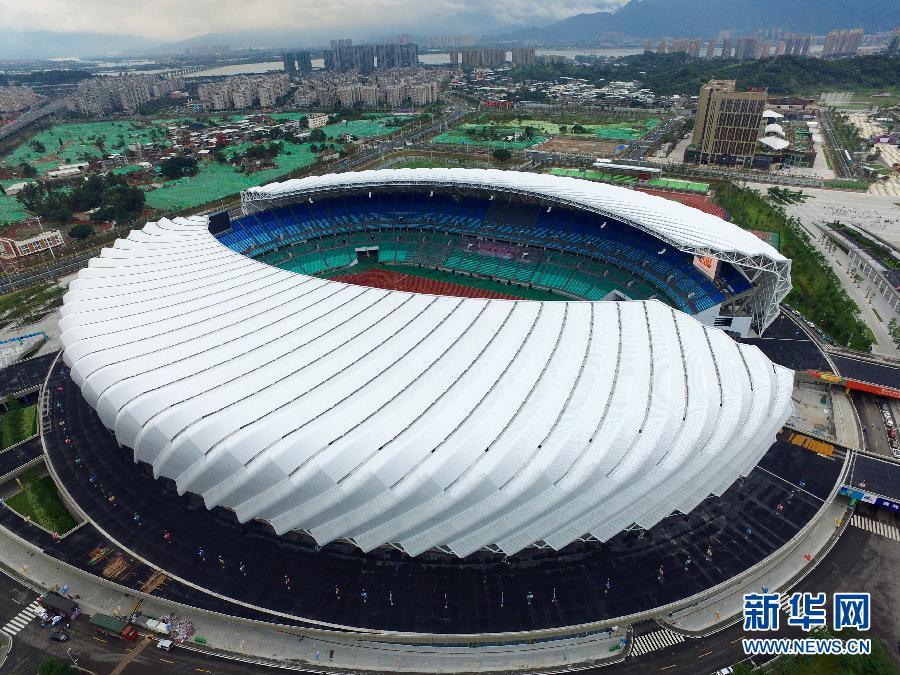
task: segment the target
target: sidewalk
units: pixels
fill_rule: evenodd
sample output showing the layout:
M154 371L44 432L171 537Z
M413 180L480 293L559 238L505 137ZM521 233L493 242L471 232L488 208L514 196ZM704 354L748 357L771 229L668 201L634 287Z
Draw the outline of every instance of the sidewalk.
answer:
M843 523L842 518L846 515L847 507L843 500L838 498L831 503L827 511L802 540L775 566L767 568L750 578L739 589L729 589L726 595L711 598L696 605L673 613L665 622L674 628L688 633L707 634L731 624L730 619L741 615L743 607L743 594L753 592L761 592L764 586L774 592L793 585L819 562L829 551L835 536ZM728 554L721 551L718 555Z
M591 665L603 660L614 662L622 659L622 650L610 651L619 641L619 633L608 636L600 635L510 646L482 647L444 647L424 645L400 645L349 638L345 639L297 638L296 629L289 633L280 627L209 614L153 599L144 599L140 611L152 616L174 613L191 621L196 629L195 637L204 638L205 645L190 644L191 648L214 655L283 668L302 669L326 667L347 671L444 673L473 672L504 672L521 669L531 672L562 668L576 669L578 664ZM0 527L0 565L10 571L11 575L30 586L45 589L58 585L68 585L86 613L129 614L137 600L135 596L117 590L114 584L85 576L69 567L38 552Z

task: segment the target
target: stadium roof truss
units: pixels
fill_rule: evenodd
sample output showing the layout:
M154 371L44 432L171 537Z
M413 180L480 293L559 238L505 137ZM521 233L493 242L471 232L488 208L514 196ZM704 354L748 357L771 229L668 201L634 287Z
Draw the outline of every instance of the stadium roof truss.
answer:
M673 201L620 187L555 175L483 169L389 169L306 177L249 189L241 194L243 213L251 213L341 190L412 186L452 188L462 192L511 194L563 205L618 220L655 237L680 250L698 256L710 256L741 268L753 284L750 300L753 328L761 335L779 313L779 305L791 290L791 261L753 234L717 217Z
M279 533L302 529L320 543L347 539L366 551L387 544L413 555L436 549L462 556L484 549L511 554L533 545L558 549L586 536L605 541L633 524L647 529L674 512L686 513L752 470L790 414L793 372L770 362L762 352L657 301L603 302L537 302L432 296L356 286L281 270L232 251L210 234L205 216L151 222L102 251L71 283L61 310L60 339L73 380L119 442L183 491L201 495L207 506L231 508L239 520L264 519Z

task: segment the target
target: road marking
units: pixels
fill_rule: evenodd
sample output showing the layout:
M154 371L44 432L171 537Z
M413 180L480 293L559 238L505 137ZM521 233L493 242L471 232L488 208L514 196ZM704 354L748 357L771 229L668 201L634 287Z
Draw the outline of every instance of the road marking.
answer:
M668 666L662 667L658 670L662 671L677 667L676 666L676 664L673 664Z
M634 639L631 654L637 656L681 643L685 640L684 636L665 629L653 632L641 636Z
M175 662L172 661L167 659L161 658L159 658L159 661L174 665L175 665Z
M712 651L709 651L705 653L698 656L697 659L699 659L709 655L713 653Z
M101 642L105 644L107 643L107 641L98 637L94 636L90 636L95 640Z
M11 637L15 636L37 616L42 612L41 607L37 601L34 601L10 620L0 629L6 634Z
M859 514L853 514L850 524L855 527L871 532L877 535L897 541L900 541L900 528Z
M206 673L211 673L212 671L200 668L195 668L196 671Z

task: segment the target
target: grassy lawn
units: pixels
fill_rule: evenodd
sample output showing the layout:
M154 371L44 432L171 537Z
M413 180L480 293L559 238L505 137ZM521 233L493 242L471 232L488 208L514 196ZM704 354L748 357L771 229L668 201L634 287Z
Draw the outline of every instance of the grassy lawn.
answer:
M16 222L23 220L28 217L28 214L22 205L17 201L15 196L5 194L0 194L0 224ZM22 181L18 179L5 180L0 181L0 185L5 188Z
M839 633L823 630L812 633L810 637L826 639L836 637L845 640L852 638L870 639L872 650L871 655L847 655L839 656L825 655L798 657L784 657L777 660L769 672L773 675L900 675L900 670L891 658L882 642L869 633L861 633L855 630L845 629ZM735 669L736 674L746 672Z
M506 136L513 136L517 133L521 133L521 129L506 125L489 127L491 132L496 134L499 138L479 138L470 136L467 132L487 129L489 125L475 124L465 124L449 130L435 137L431 142L441 144L470 145L475 147L496 148L519 150L533 146L546 140L548 136L536 135L527 140L511 141L501 139Z
M21 477L26 489L5 501L8 506L23 516L29 518L49 531L62 535L78 524L62 503L52 479L48 476L37 479L30 471Z
M554 167L548 172L555 175L579 178L601 182L632 186L638 184L638 177L609 174L601 171ZM701 194L707 194L709 190L709 185L705 183L687 181L677 179L659 178L650 180L641 184L650 187L654 187L694 192Z
M23 406L15 399L9 398L6 401L7 411L0 422L0 449L5 449L35 435L37 431L36 425L37 411L37 405Z
M0 296L0 327L12 322L33 323L56 307L61 306L66 289L58 287L53 281L39 284L5 294Z
M235 194L245 189L273 181L287 173L315 163L316 155L309 150L309 144L297 144L282 142L284 148L275 161L277 167L247 174L239 172L234 166L213 161L201 163L198 173L194 176L164 182L162 187L148 191L146 195L146 202L148 206L164 211L190 208Z
M166 126L177 120L163 119L149 122L123 121L56 124L40 132L13 150L0 163L12 167L24 162L31 164L40 172L55 168L60 164L77 162L92 158L98 158L113 152L124 152L129 144L154 142L164 146L170 145L166 135ZM42 152L37 144L45 147Z
M716 185L716 202L730 214L731 220L745 229L779 233L782 254L792 259L792 277L793 289L785 300L840 344L861 351L869 351L875 339L870 329L860 317L860 309L849 296L831 267L810 241L809 236L796 219L788 217L782 206L771 203L756 191L723 182Z
M512 120L503 124L520 129L530 125L542 133L548 135L557 135L561 134L560 126L567 126L567 133L577 136L584 136L593 135L601 139L607 140L611 139L632 140L640 138L660 124L661 120L657 118L649 117L642 120L609 122L596 124L586 123L581 124L588 132L584 134L571 134L572 126L579 122L552 121L537 119Z
M165 147L170 146L166 126L182 121L180 117L147 121L94 122L73 124L58 124L42 131L18 146L0 161L0 165L14 167L24 162L31 164L40 172L55 168L61 164L101 157L113 152L124 152L129 144L153 142ZM316 154L310 151L310 143L295 144L283 141L284 150L275 160L275 168L248 174L239 173L235 167L209 162L201 162L198 174L192 177L169 181L159 181L164 187L147 191L147 206L165 211L178 211L198 206L236 194L245 189L274 181L293 171L309 166L316 161ZM402 127L393 125L394 115L374 113L366 115L360 119L341 121L324 127L323 131L339 151L343 146L337 139L345 133L361 138L390 135ZM13 196L0 195L0 223L21 221L30 216ZM304 119L308 113L288 112L273 115L278 119ZM112 170L118 175L140 170L136 164ZM245 115L213 116L214 120L232 121L243 119ZM247 143L229 149L229 155L252 144ZM19 180L4 180L2 184L5 188Z

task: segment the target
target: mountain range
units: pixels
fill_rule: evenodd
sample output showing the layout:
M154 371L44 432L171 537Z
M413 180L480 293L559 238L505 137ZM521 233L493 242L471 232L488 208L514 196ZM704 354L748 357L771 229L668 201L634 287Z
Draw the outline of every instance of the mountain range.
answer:
M620 32L630 37L645 38L715 36L721 31L752 31L778 29L801 33L823 34L836 29L862 27L867 33L892 30L900 24L900 2L896 0L632 0L616 11L579 14L549 25L537 28L525 28L498 35L498 39L517 41L532 41L547 44L595 42L600 34L606 32Z
M515 29L505 28L476 10L466 9L460 14L459 21L467 26L474 21L479 26L483 44L510 42L560 45L595 44L602 33L617 32L631 38L712 37L725 30L744 32L781 28L790 32L823 34L835 29L859 27L870 33L890 30L900 24L900 0L631 0L616 10L580 14L545 26ZM130 35L80 32L26 31L5 31L0 42L0 59L40 59L180 53L187 47L206 44L227 44L235 48L313 47L327 43L327 37L313 26L297 29L276 26L266 30L247 30L205 34L177 42L169 42ZM437 31L434 26L422 26L422 33ZM439 30L452 31L453 27L443 27ZM371 34L368 39L379 39ZM364 39L368 36L352 35Z

